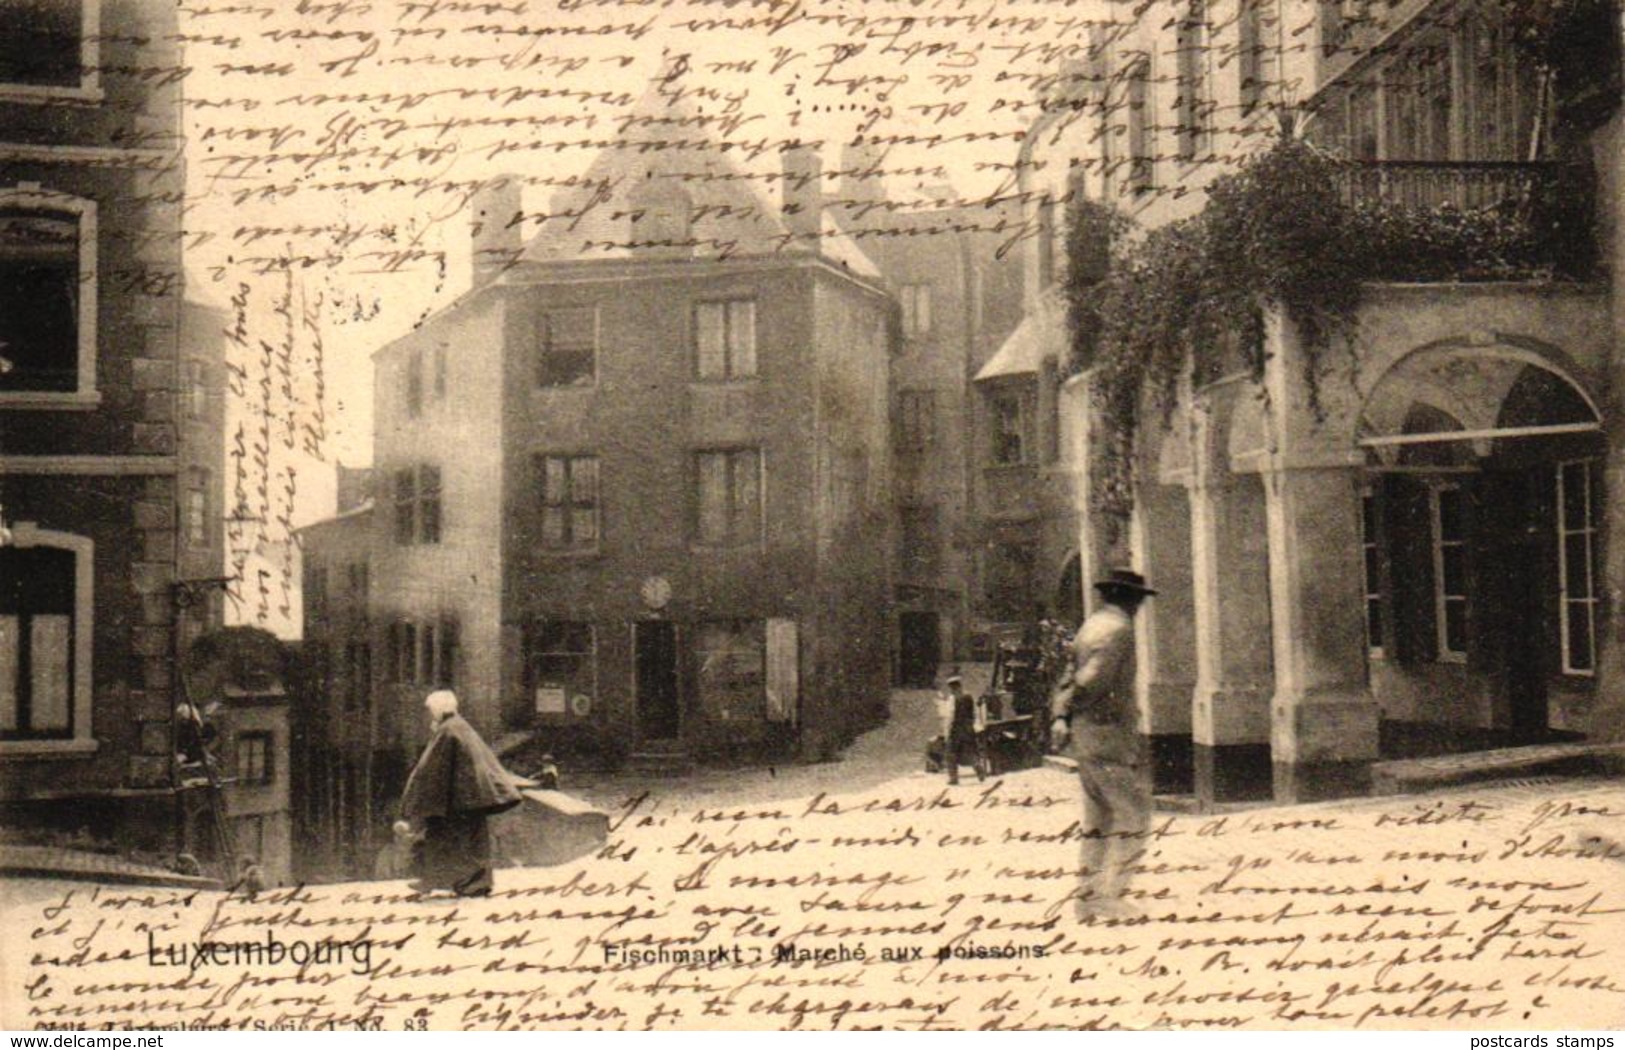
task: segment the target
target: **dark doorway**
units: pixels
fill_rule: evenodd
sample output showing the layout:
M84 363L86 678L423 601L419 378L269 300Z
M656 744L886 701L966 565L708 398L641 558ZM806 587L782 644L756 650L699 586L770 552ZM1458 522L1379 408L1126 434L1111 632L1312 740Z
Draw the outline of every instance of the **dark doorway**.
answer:
M936 671L940 653L940 642L938 616L935 612L901 612L899 619L900 640L899 651L899 683L905 687L930 688L935 684Z
M1477 488L1479 537L1477 588L1484 594L1478 618L1484 623L1482 644L1487 668L1500 675L1505 692L1512 743L1536 742L1547 736L1547 679L1550 672L1547 657L1552 635L1549 611L1543 596L1556 585L1545 572L1550 555L1543 544L1553 509L1545 489L1550 471L1505 470L1489 469L1481 476Z
M676 631L675 625L666 621L651 621L634 624L635 680L640 736L643 741L672 740L678 738L680 726Z

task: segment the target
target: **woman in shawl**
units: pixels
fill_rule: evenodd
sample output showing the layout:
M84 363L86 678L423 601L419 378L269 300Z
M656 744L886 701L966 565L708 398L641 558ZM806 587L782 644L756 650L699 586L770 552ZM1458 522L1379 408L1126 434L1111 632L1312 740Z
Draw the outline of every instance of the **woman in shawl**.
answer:
M402 815L422 836L417 851L414 888L422 892L447 888L461 896L487 896L492 891L491 840L486 818L518 805L522 799L514 779L469 723L459 716L456 695L446 689L430 693L425 702L433 728L431 738L409 778L402 798Z

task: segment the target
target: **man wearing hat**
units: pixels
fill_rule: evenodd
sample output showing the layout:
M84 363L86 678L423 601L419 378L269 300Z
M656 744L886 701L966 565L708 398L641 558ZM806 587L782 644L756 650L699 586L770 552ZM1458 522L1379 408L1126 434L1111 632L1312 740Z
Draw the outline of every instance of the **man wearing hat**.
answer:
M1116 568L1095 584L1102 603L1081 625L1073 644L1072 674L1063 677L1052 697L1052 737L1056 750L1075 758L1083 794L1083 837L1080 853L1081 883L1076 904L1080 919L1089 912L1120 910L1126 863L1142 848L1151 810L1150 786L1138 730L1134 688L1136 671L1133 618L1142 601L1156 593L1137 572Z
M962 675L954 669L945 680L946 691L938 696L939 711L943 724L942 731L944 742L943 762L949 785L957 784L960 760L962 755L970 759L971 763L975 767L975 733L976 712L975 699L964 691ZM977 767L979 780L983 775L981 769Z

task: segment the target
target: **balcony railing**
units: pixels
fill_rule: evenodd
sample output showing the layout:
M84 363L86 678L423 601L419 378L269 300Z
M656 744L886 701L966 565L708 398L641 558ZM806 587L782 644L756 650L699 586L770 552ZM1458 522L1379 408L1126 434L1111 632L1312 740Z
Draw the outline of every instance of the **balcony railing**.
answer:
M1464 278L1506 277L1516 272L1586 276L1595 261L1593 180L1588 166L1552 162L1444 161L1348 161L1333 174L1337 194L1354 213L1361 235L1375 239L1394 259L1398 277L1417 267L1435 271L1451 255L1460 256Z
M1413 161L1352 161L1342 167L1339 187L1346 204L1381 202L1409 207L1434 208L1446 205L1469 210L1522 205L1559 191L1562 183L1572 183L1580 173L1574 165L1543 162L1462 161L1458 162Z

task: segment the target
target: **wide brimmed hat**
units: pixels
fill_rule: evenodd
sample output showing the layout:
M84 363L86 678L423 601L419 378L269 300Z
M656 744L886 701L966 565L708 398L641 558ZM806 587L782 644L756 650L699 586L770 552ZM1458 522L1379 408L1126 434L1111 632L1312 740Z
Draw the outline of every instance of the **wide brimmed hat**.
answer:
M1095 589L1102 591L1121 591L1146 596L1155 596L1158 592L1147 585L1144 577L1139 573L1125 569L1112 569L1106 577L1095 582Z

